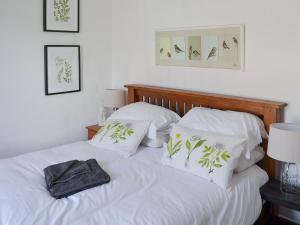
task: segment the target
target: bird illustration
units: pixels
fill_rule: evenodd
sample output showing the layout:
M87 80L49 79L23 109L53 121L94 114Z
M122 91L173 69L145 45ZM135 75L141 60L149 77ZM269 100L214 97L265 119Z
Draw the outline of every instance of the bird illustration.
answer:
M178 55L180 52L185 52L183 50L179 48L177 44L174 45L175 51Z
M194 50L193 53L195 57L200 56L200 53L196 50Z
M238 41L236 37L233 37L234 44L238 45Z
M167 54L167 55L170 59L172 57L169 51Z
M162 54L164 50L162 47L160 50L160 54Z
M224 49L230 49L227 44L226 41L223 41L222 45Z
M216 54L217 48L215 47L213 47L210 52L207 58L207 60L211 58L212 57L216 56Z
M189 58L191 61L193 50L192 44L189 48Z

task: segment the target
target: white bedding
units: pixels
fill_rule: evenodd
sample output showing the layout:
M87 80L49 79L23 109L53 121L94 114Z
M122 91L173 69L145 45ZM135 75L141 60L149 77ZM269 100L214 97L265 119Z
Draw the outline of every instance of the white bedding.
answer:
M162 154L162 149L146 148L141 148L137 154L130 158L123 158L116 153L106 150L100 150L90 145L86 142L79 142L43 151L23 155L9 159L0 160L0 225L7 225L133 225L252 225L259 216L262 204L258 189L268 180L266 173L258 167L254 166L239 174L233 176L232 187L231 191L225 191L216 185L198 177L160 164L159 161ZM81 192L66 199L56 200L50 196L45 187L43 168L49 165L73 159L86 160L90 158L96 158L100 165L111 175L111 182L105 185Z

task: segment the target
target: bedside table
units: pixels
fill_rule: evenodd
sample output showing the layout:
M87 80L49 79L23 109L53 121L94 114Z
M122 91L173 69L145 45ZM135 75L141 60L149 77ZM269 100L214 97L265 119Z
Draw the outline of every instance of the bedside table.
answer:
M280 189L280 181L270 179L270 181L266 183L262 188L261 186L260 193L263 200L264 200L271 205L271 212L268 212L271 214L270 217L268 224L277 225L296 225L296 223L291 222L277 217L277 216L272 214L272 209L274 205L278 206L282 206L290 209L295 210L300 212L300 195L296 194L282 193Z
M86 128L88 131L88 140L91 140L101 128L101 126L97 125L94 125L90 126L86 127Z

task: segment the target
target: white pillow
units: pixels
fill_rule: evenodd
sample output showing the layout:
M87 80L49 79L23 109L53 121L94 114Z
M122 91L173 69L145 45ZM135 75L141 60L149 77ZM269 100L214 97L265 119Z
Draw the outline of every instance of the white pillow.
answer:
M261 146L257 146L254 151L253 150L250 154L250 159L246 159L244 155L241 156L239 160L237 168L233 171L236 173L239 173L249 168L257 163L263 159L265 155L265 153L262 147Z
M267 137L263 122L257 116L247 113L238 112L232 111L224 111L215 109L211 109L200 107L195 107L190 111L179 121L179 125L195 129L218 133L247 139L246 144L245 155L247 159L250 159L250 153L257 146L262 142L262 137Z
M122 120L107 120L105 124L94 137L90 142L94 146L105 149L111 150L117 152L123 156L128 157L136 153L138 147L145 136L148 130L150 123L149 121L144 121Z
M138 103L133 103L125 106L121 108L112 114L108 119L120 120L136 120L151 121L151 123L147 135L147 137L151 139L155 139L158 131L162 130L168 127L173 123L177 123L180 119L179 115L172 111L163 107L143 102L136 102Z
M155 138L150 138L146 136L145 137L142 142L142 144L149 147L158 148L162 147L164 143L167 143L169 139L170 135L170 133L174 124L171 125L164 129L156 132L156 134Z
M143 140L142 143L142 145L155 148L160 148L164 145L163 144L168 142L169 138L169 134L165 134L159 135L159 133L155 139L151 139L146 136Z
M165 146L165 150L161 162L166 165L189 172L215 183L225 189L229 187L233 172L233 171L237 166L238 161L245 146L245 139L202 131L186 128L176 125L175 125L171 133L170 141Z

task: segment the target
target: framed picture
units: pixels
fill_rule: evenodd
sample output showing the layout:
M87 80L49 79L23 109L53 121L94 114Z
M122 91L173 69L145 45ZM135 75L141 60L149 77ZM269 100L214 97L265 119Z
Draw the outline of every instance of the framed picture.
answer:
M78 0L44 0L44 31L49 32L68 32L79 33L79 28L80 6L80 1Z
M156 64L164 66L180 66L195 67L210 68L227 69L240 70L244 71L244 25L227 25L229 26L207 27L191 28L173 29L157 31L156 34Z
M80 63L80 46L76 45L44 45L45 63L45 94L50 95L61 94L81 91L81 86Z

